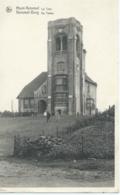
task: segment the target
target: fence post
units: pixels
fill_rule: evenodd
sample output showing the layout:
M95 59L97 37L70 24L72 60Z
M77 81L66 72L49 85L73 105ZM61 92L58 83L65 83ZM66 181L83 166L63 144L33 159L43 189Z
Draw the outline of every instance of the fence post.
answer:
M45 132L44 134L44 130L42 130L42 133L44 137Z
M13 155L17 154L16 153L16 134L14 137L14 148Z
M83 155L84 151L84 138L82 134L81 138L82 144L82 149L81 147L82 153Z
M70 137L72 133L71 128L70 126Z
M108 158L108 138L107 134L105 134L106 146L106 156L105 154L107 160Z
M58 138L58 126L56 129L56 135Z

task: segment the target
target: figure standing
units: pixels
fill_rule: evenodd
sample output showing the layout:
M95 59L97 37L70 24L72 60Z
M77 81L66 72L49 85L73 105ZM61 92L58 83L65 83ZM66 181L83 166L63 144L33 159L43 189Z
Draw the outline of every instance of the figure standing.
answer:
M51 116L49 112L48 111L46 116L47 120L47 123L49 121L50 117Z

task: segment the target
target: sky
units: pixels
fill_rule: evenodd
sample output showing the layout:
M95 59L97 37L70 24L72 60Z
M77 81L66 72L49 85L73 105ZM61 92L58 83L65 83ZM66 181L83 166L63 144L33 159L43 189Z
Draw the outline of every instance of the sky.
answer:
M98 84L97 91L97 108L102 111L109 106L117 103L117 90L118 68L118 47L117 43L118 39L117 28L117 0L59 0L61 1L53 0L15 0L1 0L0 5L0 111L11 110L11 102L13 102L13 107L14 111L18 111L17 101L16 97L19 94L23 87L43 71L47 71L47 27L48 21L63 18L74 17L79 20L83 27L83 41L84 47L87 51L86 58L86 73ZM31 14L27 15L23 14L16 14L16 7L23 7L27 6L45 8L51 8L54 13L49 15L35 14ZM8 6L12 7L12 12L7 14L6 9L7 5Z

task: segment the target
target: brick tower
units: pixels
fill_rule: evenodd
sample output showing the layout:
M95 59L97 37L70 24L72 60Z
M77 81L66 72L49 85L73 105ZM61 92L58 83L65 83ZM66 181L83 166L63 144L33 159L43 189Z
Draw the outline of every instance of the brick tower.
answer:
M61 19L53 21L48 22L48 80L47 78L48 86L48 98L47 96L48 111L51 113L57 113L76 114L83 114L84 106L84 90L85 80L84 76L85 68L84 58L85 54L85 50L83 49L82 36L82 25L74 18L70 18L66 19Z

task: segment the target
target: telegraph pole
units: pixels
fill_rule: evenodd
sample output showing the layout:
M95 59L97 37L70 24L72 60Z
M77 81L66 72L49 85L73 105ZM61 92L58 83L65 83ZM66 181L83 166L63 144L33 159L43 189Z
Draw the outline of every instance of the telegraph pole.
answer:
M11 111L13 114L13 100L11 100Z
M13 118L14 116L14 109L13 106L14 108L13 104L13 100L11 100L11 111Z

